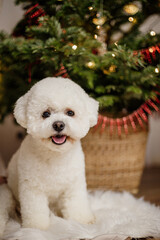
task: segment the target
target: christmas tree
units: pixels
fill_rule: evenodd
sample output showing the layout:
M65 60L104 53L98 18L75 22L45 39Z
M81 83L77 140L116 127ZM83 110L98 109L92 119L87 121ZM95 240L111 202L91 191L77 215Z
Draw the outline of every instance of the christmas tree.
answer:
M105 115L113 117L123 117L134 112L140 117L145 121L147 115L152 109L157 111L157 107L160 81L159 75L160 61L160 54L159 35L151 29L146 34L142 34L139 29L146 19L154 14L159 13L160 9L160 4L159 0L152 1L140 0L136 1L120 0L111 1L93 0L66 0L68 1L58 0L43 1L41 0L16 0L17 4L23 3L26 12L23 19L18 23L11 36L1 32L0 37L0 69L1 73L0 96L0 111L1 121L9 113L13 111L13 106L16 100L22 95L36 82L48 76L57 76L61 75L70 78L84 88L86 92L100 102L100 111ZM143 108L139 108L143 104Z

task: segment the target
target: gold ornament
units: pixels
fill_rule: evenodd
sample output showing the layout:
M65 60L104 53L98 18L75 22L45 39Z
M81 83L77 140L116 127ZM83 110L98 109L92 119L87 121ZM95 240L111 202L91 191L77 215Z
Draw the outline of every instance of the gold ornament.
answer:
M109 75L110 73L108 70L104 69L103 68L103 72L105 75Z
M125 5L123 8L123 9L125 12L126 13L130 15L134 15L139 11L139 7L135 4L133 3L132 3Z
M93 18L93 22L95 25L99 25L102 26L105 22L107 18L105 17L107 16L103 16L102 13L98 12L96 15L96 18Z
M108 68L110 69L103 69L103 73L107 75L109 75L111 73L116 72L116 71L117 66L116 65L112 65Z
M112 72L116 72L116 70L117 66L115 65L111 65L109 68L109 70L112 74Z

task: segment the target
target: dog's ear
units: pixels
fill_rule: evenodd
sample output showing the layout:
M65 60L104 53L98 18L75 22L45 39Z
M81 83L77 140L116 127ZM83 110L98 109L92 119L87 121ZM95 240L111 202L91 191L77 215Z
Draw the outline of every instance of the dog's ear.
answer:
M86 103L87 103L87 110L89 114L90 126L90 127L94 127L92 126L96 125L98 118L98 111L99 105L98 101L97 101L92 98L88 96L89 99L88 100Z
M26 128L27 126L27 119L26 115L27 105L30 93L30 91L27 92L27 93L18 99L15 105L14 111L14 115L16 120L22 127Z

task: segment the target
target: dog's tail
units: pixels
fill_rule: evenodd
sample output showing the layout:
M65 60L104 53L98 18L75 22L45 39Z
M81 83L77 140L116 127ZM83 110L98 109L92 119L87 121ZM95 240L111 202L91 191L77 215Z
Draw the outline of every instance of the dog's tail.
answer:
M14 210L15 206L15 202L13 198L13 196L7 184L4 184L0 185L0 236L1 238L5 229L6 224L9 218L9 216Z

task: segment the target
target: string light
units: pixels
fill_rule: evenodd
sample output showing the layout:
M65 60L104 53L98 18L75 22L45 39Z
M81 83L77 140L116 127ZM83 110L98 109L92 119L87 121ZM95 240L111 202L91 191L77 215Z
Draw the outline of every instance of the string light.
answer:
M133 22L134 20L134 18L132 17L130 17L128 18L129 22Z
M77 45L73 45L72 48L74 50L78 49L77 48Z
M152 30L151 32L150 30L150 35L153 36L157 35L156 34L156 32Z
M113 52L112 57L115 57L115 54Z
M97 39L98 37L98 35L96 33L94 36L94 39Z
M155 73L159 73L159 68L155 68Z
M153 53L153 49L151 48L149 48L149 52L152 53Z
M100 29L100 25L99 25L95 28Z
M91 69L93 69L95 66L95 62L91 61L87 63L86 62L86 66Z
M91 11L93 10L93 7L91 6L87 8Z

